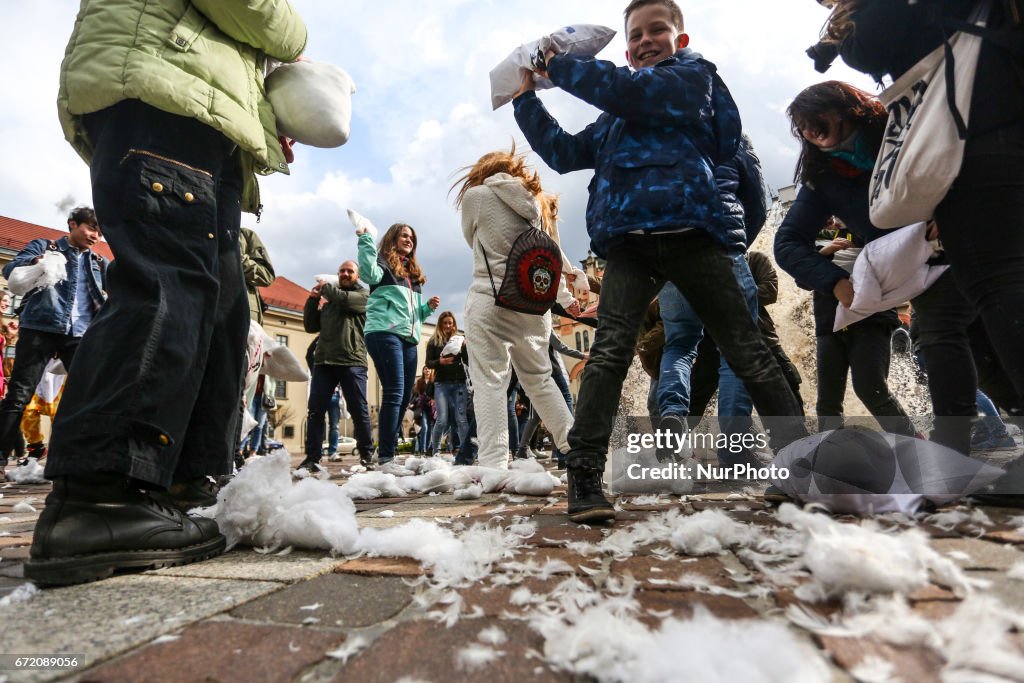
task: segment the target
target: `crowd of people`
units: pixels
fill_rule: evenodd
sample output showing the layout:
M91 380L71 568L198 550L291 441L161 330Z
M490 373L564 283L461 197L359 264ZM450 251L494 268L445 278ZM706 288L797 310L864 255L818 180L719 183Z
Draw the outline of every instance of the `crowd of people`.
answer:
M516 405L529 401L525 422L545 424L559 463L566 468L569 519L586 524L616 517L602 482L613 424L629 365L637 350L652 378L649 409L660 428L683 433L700 417L717 388L723 432L746 432L756 409L774 450L807 436L800 374L781 346L766 308L777 297L778 276L766 254L747 250L764 221L765 188L736 104L713 62L690 49L682 12L674 0L632 0L624 9L628 67L550 47L538 54L513 101L515 120L534 153L556 174L593 169L585 221L592 251L604 261L596 320L582 317L577 297L592 285L559 247L558 202L517 149L490 151L466 168L452 187L473 265L461 336L455 312L441 312L418 377L420 330L441 304L425 294L416 229L398 221L377 238L366 219L357 222L357 255L311 289L304 311L304 329L320 334L312 353L305 468L319 467L327 415L337 388L352 419L360 464L396 475L409 474L396 460L403 415L412 409L419 431L416 449L437 456L445 433L457 464L507 469L510 458L530 455L530 427L520 432ZM95 0L83 5L62 69L59 109L66 136L91 167L95 213L72 213L67 239L33 242L4 271L37 266L49 251L65 257L67 276L57 286L36 288L24 298L17 358L0 411L0 449L16 449L17 425L48 360L57 356L70 371L45 462L53 488L36 528L25 576L46 585L99 579L117 570L192 562L221 553L226 543L213 521L186 513L202 481L230 473L238 442L246 325L259 312L247 304L247 292L274 276L257 237L240 228L240 213L261 211L255 174L288 170L293 142L279 137L260 80L263 60L296 61L305 51L306 27L286 0L226 3L159 0L166 12L142 12L142 0ZM993 4L977 70L964 161L953 187L935 210L927 238L939 241L948 272L913 301L916 340L938 418L932 440L969 454L980 382L1002 411L1018 415L1024 393L1024 237L1020 231L1024 92L1017 55L1006 44L1020 29L1005 0ZM887 432L915 436L917 430L887 386L891 332L900 322L895 311L884 310L836 331L835 310L854 301L850 272L858 249L884 235L868 215L869 178L886 129L886 110L876 98L846 83L826 81L797 94L786 112L801 149L795 175L800 189L774 240L775 261L802 287L813 290L818 382L816 411L822 430L841 426L846 380ZM814 56L835 55L874 78L899 77L969 15L972 0L818 0L832 12ZM550 311L597 326L576 399L570 394ZM561 128L536 91L537 76L601 111L596 120L576 134ZM371 359L383 387L375 440L366 398L367 366ZM112 268L91 250L101 228L117 259ZM241 402L256 411L268 408L266 384ZM164 36L174 34L188 48L165 50ZM72 366L78 347L93 362ZM752 455L719 452L722 462Z

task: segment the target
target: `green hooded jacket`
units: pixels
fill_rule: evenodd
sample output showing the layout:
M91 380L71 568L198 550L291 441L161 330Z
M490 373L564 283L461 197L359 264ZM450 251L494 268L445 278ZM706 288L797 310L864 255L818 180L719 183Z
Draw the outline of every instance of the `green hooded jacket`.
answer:
M305 24L286 0L84 0L81 5L61 68L58 113L66 138L88 164L94 151L81 117L129 99L137 99L169 113L191 117L217 130L238 145L243 152L244 185L241 209L258 213L260 203L255 173L289 172L277 138L276 120L263 85L267 57L292 62L304 52L307 38Z

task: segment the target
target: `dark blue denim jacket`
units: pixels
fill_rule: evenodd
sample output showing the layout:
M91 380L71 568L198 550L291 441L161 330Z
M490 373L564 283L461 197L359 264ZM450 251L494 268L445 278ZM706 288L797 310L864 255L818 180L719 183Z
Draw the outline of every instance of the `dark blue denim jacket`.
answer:
M603 111L598 120L574 136L563 130L532 91L514 100L516 120L534 151L557 173L594 168L586 216L593 251L601 257L624 234L636 231L654 232L689 227L705 230L727 247L731 240L720 193L713 173L716 166L734 159L742 129L736 105L713 65L688 48L655 66L632 71L605 61L569 54L553 57L548 63L548 75L554 84Z
M25 296L19 318L20 326L27 329L58 334L66 334L69 328L79 275L78 269L79 253L70 243L66 236L54 242L44 239L33 240L9 263L4 266L2 272L7 279L16 267L31 265L34 259L43 255L51 244L67 258L67 279L53 287L33 290ZM90 272L87 289L94 315L105 301L105 282L107 259L92 251L89 255Z

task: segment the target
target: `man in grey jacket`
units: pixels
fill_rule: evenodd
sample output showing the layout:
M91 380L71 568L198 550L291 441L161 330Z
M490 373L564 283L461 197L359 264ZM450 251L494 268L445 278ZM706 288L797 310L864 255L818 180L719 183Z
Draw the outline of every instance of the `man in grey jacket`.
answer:
M314 354L307 418L306 458L299 466L312 472L319 469L324 435L324 422L333 392L339 384L348 411L351 415L361 464L369 468L372 463L372 439L367 400L367 354L364 334L368 290L360 284L357 264L350 260L339 265L337 285L322 281L312 288L304 308L304 329L310 333L320 332L320 336Z

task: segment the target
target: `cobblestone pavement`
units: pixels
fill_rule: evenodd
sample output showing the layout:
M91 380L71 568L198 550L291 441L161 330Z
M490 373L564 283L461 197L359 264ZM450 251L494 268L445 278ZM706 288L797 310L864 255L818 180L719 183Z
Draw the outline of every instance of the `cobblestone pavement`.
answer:
M194 565L116 577L91 584L41 591L25 601L0 607L0 654L79 655L82 665L72 671L2 671L0 681L354 681L532 681L582 680L579 676L557 670L543 659L543 639L523 621L511 595L516 586L489 577L460 589L462 617L448 628L436 618L436 608L417 598L417 579L425 572L414 559L332 557L320 551L262 555L246 547ZM699 605L726 620L782 619L785 607L800 602L792 590L771 589L758 597L739 597L675 585L664 578L682 570L706 579L706 585L735 589L739 582L765 582L758 569L733 552L693 558L647 546L624 560L602 554L580 554L571 547L577 541L599 542L611 528L577 526L566 521L564 489L558 488L549 499L486 494L478 500L456 501L449 495L421 495L356 503L361 527L392 527L414 518L508 525L528 520L538 528L510 560L562 560L568 566L556 576L526 578L522 584L536 595L572 575L599 586L617 577L632 576L643 623L654 624L669 615L687 619ZM985 509L991 524L965 524L946 530L919 522L934 549L954 559L971 576L992 580L988 593L1015 610L1024 611L1024 585L1007 577L1008 570L1022 559L1019 510ZM853 681L848 672L873 654L892 662L894 679L916 682L938 680L941 657L923 646L898 647L875 638L817 635L789 626L798 637L825 654L833 681ZM28 555L33 526L49 485L11 485L0 489L0 597L24 584L22 564ZM762 526L779 525L758 498L711 491L699 496L665 499L654 505L636 505L634 496L620 497L618 528L675 507L685 514L708 509L722 509L736 520ZM472 669L458 667L457 652L494 624L508 637L501 657ZM910 596L912 610L932 621L951 614L961 601L945 586L932 584ZM826 617L839 608L836 603L807 606ZM333 476L355 462L326 463ZM1024 638L1018 633L1014 644L1024 653Z

